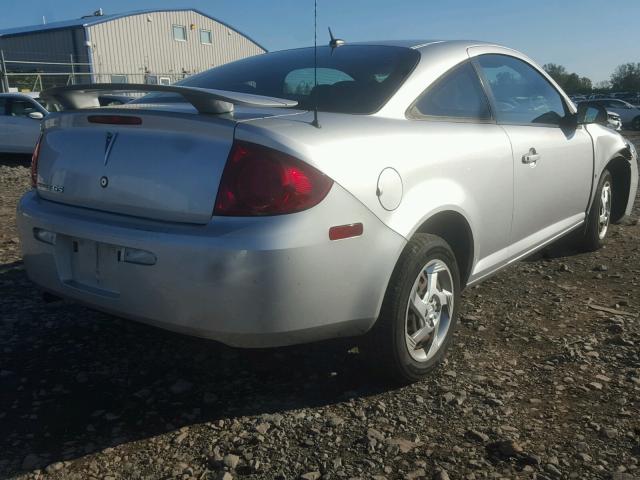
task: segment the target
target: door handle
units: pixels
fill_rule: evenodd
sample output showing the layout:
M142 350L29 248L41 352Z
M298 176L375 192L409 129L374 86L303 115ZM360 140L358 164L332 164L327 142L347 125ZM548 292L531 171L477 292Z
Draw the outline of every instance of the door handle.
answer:
M528 154L523 155L522 159L522 163L527 164L534 167L541 157L541 155L537 153L536 149L534 148L530 148Z

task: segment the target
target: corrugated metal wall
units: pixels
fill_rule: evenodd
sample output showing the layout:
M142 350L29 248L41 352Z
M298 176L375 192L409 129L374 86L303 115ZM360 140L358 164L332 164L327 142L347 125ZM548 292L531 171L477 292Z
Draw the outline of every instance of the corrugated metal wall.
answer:
M172 73L179 76L183 70L191 74L238 59L263 53L265 51L246 37L232 29L207 17L192 11L169 11L134 15L87 27L92 45L94 69L95 74L135 73L144 74L146 70L152 74ZM187 42L173 40L172 25L184 25L187 31ZM200 29L211 30L214 42L210 45L200 43Z

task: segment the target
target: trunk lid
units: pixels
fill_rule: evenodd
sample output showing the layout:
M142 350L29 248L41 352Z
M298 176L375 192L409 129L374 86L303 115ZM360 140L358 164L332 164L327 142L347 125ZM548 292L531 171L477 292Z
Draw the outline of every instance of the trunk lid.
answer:
M230 115L199 115L191 108L183 104L160 106L139 110L140 106L128 108L86 110L51 115L45 122L45 134L42 141L38 165L37 189L40 196L51 201L104 211L170 222L208 223L211 219L219 183L233 140L237 119ZM89 122L89 118L96 115L134 116L140 119L140 125L101 124ZM253 117L268 116L268 113L258 114Z

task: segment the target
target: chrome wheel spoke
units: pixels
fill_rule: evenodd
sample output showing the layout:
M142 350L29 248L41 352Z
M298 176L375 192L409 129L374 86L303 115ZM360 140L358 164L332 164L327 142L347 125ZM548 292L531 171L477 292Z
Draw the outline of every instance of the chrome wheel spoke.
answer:
M435 325L430 325L428 324L418 330L410 336L415 346L414 349L418 347L427 339L428 339L431 334L435 329Z
M412 298L411 305L413 312L416 314L423 325L426 321L427 312L428 308L428 303L424 299L420 297L419 290L416 288L412 294Z
M406 334L405 337L407 344L408 347L410 351L414 350L418 347L417 346L415 341L411 335Z
M448 290L444 289L440 291L439 290L438 294L440 301L440 305L450 307L448 306L453 306L453 293Z
M437 291L438 273L440 272L434 268L430 271L427 272L427 280L428 284L426 293L425 298L428 301L432 299L433 295L435 295Z

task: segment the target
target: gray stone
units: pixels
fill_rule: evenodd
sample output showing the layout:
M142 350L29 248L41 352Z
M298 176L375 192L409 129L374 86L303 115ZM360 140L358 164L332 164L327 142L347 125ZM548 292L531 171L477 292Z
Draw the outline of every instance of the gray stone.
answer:
M300 475L301 480L316 480L320 479L321 475L322 474L318 471L313 471L302 474L301 477Z
M488 435L482 432L475 430L471 429L466 432L466 436L471 439L482 442L487 442L489 439Z
M223 458L223 462L225 466L233 470L234 469L236 468L240 460L239 456L232 454L226 454Z

